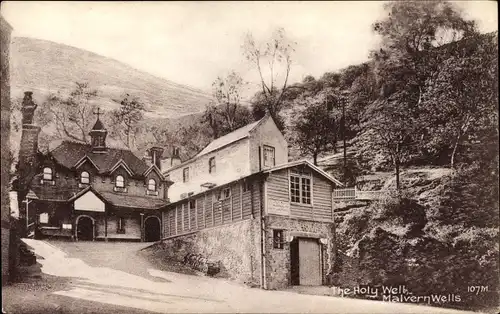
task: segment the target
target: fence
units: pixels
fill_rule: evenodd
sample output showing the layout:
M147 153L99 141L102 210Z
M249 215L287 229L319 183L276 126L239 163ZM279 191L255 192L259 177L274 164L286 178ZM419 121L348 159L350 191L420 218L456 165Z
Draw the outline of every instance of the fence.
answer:
M354 187L355 188L335 189L333 191L333 199L340 200L374 200L379 198L387 192L383 190L377 191L362 191L358 190Z

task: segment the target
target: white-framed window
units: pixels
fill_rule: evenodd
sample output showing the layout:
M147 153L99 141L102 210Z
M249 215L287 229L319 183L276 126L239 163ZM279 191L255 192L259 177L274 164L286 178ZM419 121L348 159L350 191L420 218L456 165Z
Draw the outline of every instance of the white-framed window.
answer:
M265 145L263 146L264 156L264 167L270 167L275 166L275 148L271 146Z
M43 180L52 181L53 177L53 172L51 168L49 167L45 167L43 170Z
M116 175L115 182L115 186L120 188L124 188L125 186L125 181L123 176L119 175L117 177Z
M216 169L215 157L211 157L210 159L209 157L209 173L215 173Z
M154 179L150 179L149 178L148 183L147 189L150 191L156 191L157 187L156 186L156 181Z
M80 182L83 184L90 184L90 176L88 172L87 171L83 171L82 173L81 171L80 178Z
M189 182L189 167L187 167L183 169L183 181L184 183Z
M291 173L290 176L290 201L294 203L311 204L311 177L309 174L305 174Z

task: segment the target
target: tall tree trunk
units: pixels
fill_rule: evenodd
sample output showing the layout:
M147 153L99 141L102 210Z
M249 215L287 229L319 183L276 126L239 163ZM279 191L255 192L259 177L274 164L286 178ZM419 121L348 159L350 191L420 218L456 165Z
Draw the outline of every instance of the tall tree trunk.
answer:
M455 168L455 160L458 149L458 145L459 145L462 134L459 131L459 134L456 139L451 156L450 163L451 170Z
M396 188L399 193L400 190L400 167L399 160L396 160L395 166L396 178Z

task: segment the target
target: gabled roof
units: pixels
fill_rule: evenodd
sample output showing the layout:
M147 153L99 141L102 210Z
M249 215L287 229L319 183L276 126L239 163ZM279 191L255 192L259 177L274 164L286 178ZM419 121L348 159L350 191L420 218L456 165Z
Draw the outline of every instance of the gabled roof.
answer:
M306 160L300 160L292 162L291 162L276 166L272 168L266 169L261 172L266 173L272 173L272 172L297 166L300 165L304 165L309 167L321 175L326 179L334 183L339 186L344 186L344 184L339 181L320 168L316 166L310 162Z
M255 122L251 123L236 130L230 133L218 138L214 140L210 143L199 153L194 157L198 157L219 149L230 144L240 140L249 136L251 131L253 130L260 124L270 116L266 114L263 118Z
M152 171L154 171L159 175L160 179L164 179L163 175L158 167L154 164L153 164L142 174L145 176L146 176Z
M98 168L100 173L108 173L121 159L127 165L132 172L139 175L145 172L148 167L145 162L133 154L130 150L114 148L108 148L106 152L93 152L91 145L83 143L70 141L63 141L61 144L50 152L52 156L58 163L67 168L70 169L78 165L85 156Z
M76 200L89 191L93 193L103 201L114 206L127 208L142 209L158 209L168 204L165 200L158 198L146 197L126 194L124 193L117 193L106 191L100 191L91 186L79 189L67 190L62 191L55 186L54 185L53 193L47 193L47 189L40 189L39 193L43 196L38 199L46 201L50 201L71 202Z

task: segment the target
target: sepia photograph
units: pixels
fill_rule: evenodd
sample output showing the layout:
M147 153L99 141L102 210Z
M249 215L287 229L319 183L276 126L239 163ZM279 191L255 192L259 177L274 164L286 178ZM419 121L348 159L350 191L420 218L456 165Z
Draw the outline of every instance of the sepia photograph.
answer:
M1 218L2 314L277 313L498 313L500 309L499 113L498 98L498 3L494 1L2 1L0 5L1 95Z

